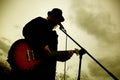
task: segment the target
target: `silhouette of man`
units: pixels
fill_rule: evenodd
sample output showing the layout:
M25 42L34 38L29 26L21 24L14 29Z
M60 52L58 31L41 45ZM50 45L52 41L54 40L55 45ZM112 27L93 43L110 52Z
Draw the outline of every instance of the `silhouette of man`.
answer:
M48 15L46 19L41 17L38 17L32 20L25 25L23 29L23 35L25 39L26 40L33 51L35 56L35 59L40 60L40 64L36 65L35 68L29 71L20 71L18 69L18 73L20 72L19 77L20 78L23 80L25 79L26 80L55 80L56 68L56 62L59 61L65 61L69 59L73 55L73 51L72 50L68 51L64 51L58 52L57 50L58 40L58 36L55 30L54 30L58 24L64 21L64 17L62 15L62 10L58 8L54 8L54 9L51 10L53 11L48 11L47 15Z

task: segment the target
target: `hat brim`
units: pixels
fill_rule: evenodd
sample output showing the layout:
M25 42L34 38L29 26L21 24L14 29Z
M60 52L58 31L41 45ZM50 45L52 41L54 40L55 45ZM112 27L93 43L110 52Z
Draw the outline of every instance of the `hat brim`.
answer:
M64 21L64 17L59 15L60 16L56 15L50 11L49 10L48 15L54 16L60 20L60 22L63 22Z

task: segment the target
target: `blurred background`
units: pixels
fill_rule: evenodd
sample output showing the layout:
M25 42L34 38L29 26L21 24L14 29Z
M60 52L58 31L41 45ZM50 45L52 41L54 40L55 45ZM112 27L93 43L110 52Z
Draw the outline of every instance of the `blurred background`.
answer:
M118 78L120 79L120 63L119 65L120 59L120 48L120 0L68 0L0 0L0 70L3 75L7 75L9 72L11 68L8 62L6 61L7 59L8 52L11 45L17 40L23 38L22 34L22 30L25 24L31 20L32 19L39 16L46 18L47 16L47 12L52 10L54 8L59 8L63 10L63 16L65 17L65 21L62 23L66 29L68 34L74 39L83 47L95 58L111 72ZM95 63L95 61L90 58L86 53L83 57L82 61L81 72L81 80L113 80L113 78L106 73L99 65ZM70 60L66 62L66 76L67 80L77 80L78 71L79 65L79 58L80 57L75 54L74 55ZM59 40L58 47L59 50L65 50L66 39L66 35L57 28L56 30L59 36ZM63 80L64 72L64 63L60 62L58 62L57 67L57 72L56 76L57 80ZM75 43L68 38L67 41L67 50L72 49L79 48Z

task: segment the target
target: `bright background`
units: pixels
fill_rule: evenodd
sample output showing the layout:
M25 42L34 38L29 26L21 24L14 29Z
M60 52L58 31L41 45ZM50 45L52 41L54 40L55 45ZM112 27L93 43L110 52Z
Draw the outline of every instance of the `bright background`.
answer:
M9 49L13 42L21 38L23 38L22 34L22 30L25 24L36 17L40 16L46 18L47 16L47 12L52 10L54 8L59 8L63 10L63 16L65 17L65 21L62 23L66 29L68 34L74 39L83 47L93 56L110 71L116 76L120 79L120 63L119 65L120 59L120 48L120 5L120 1L118 0L66 0L0 0L0 58L4 60L8 59L7 58L7 53ZM82 61L81 76L83 80L114 80L100 67L86 54L83 57ZM73 57L66 63L67 67L66 70L67 70L66 74L70 76L71 78L75 79L76 76L77 78L78 72L79 56L73 55ZM57 27L56 31L58 32L59 38L59 50L65 50L66 39L66 35L61 31ZM67 44L67 49L70 49L79 48L75 43L68 38ZM57 73L64 73L64 63L58 62L57 69Z

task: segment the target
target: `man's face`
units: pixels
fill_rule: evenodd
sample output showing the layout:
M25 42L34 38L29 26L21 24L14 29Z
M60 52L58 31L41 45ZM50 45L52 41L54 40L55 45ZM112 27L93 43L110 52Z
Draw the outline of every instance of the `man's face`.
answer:
M50 20L53 25L54 26L58 26L56 25L60 23L60 20L56 17L52 16L48 16L48 20Z

